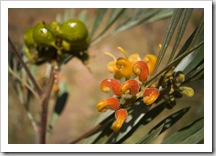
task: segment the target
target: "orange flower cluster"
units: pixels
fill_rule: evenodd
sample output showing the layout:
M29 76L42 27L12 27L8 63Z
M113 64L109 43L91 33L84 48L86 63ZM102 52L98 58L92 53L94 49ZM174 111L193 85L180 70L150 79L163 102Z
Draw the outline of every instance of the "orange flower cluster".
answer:
M100 89L105 93L112 92L115 96L99 101L96 107L99 112L106 112L108 109L116 111L115 112L116 121L112 125L113 131L118 132L122 126L128 115L127 110L125 106L127 105L127 101L131 101L131 99L136 99L142 97L144 104L149 105L153 104L158 97L160 93L157 88L148 88L145 84L151 74L153 73L157 60L156 56L149 54L146 55L142 61L138 54L133 54L128 57L126 53L123 48L119 47L118 46L118 50L123 53L126 57L121 57L117 59L110 53L105 53L106 55L111 56L114 60L108 63L108 71L114 74L114 78L108 78L102 81L100 85ZM119 80L123 78L127 80L121 84ZM135 77L134 79L130 78L133 76ZM120 102L123 101L123 104Z

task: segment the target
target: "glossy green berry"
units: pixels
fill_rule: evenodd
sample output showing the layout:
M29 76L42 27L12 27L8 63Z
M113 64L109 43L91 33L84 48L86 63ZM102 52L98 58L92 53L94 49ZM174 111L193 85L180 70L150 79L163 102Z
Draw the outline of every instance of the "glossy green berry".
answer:
M42 22L39 23L34 27L33 32L33 38L37 44L48 46L54 46L55 48L55 43L56 37L46 28L44 23Z
M60 35L59 34L60 26L61 25L57 22L54 21L44 26L50 31L50 32L56 36Z
M25 32L24 37L24 41L26 46L30 48L30 47L34 47L35 46L35 42L33 38L33 29L35 28L31 27L33 28L30 28Z
M61 25L59 33L67 40L70 42L75 43L73 42L78 42L85 41L88 36L88 31L84 23L81 21L77 19L71 19L66 21Z

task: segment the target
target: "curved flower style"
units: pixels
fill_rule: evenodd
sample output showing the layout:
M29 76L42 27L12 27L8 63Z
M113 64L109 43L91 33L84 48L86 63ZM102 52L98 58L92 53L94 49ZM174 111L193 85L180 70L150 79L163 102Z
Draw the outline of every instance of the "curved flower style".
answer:
M149 74L152 75L154 71L157 61L157 57L156 56L151 54L147 54L144 58L143 60L146 64L147 63L149 70Z
M108 98L100 101L99 102L96 107L98 108L96 109L100 112L105 112L108 110L106 109L117 110L119 108L120 104L120 103L119 99L118 99L114 97L110 97L112 98Z
M108 78L104 80L103 80L100 85L100 89L104 92L108 92L112 91L115 95L121 95L120 87L121 85L117 80L109 78Z
M114 132L118 132L119 130L122 126L128 115L127 110L125 109L120 109L116 111L115 114L116 121L112 124L112 129Z
M147 80L149 77L149 69L147 63L146 63L143 61L139 61L137 62L133 65L132 69L134 73L134 74L138 75L140 81L143 82L147 81Z
M154 88L146 88L143 95L143 100L146 105L149 105L155 102L155 101L158 97L160 93L158 89Z
M127 93L134 96L139 92L139 85L137 81L135 80L128 80L122 84L120 89L123 94Z

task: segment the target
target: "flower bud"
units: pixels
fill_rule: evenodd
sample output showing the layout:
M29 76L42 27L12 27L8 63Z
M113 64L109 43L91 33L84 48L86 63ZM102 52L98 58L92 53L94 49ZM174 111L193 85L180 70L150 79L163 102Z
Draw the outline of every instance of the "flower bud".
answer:
M143 100L146 105L149 105L155 102L155 101L158 97L160 93L158 89L154 88L146 88L143 95Z
M126 81L122 84L120 89L123 94L127 93L133 95L133 96L136 95L139 91L139 85L137 81L135 80L128 80Z
M135 74L139 76L139 80L142 82L148 81L147 80L149 76L149 69L147 64L143 61L139 61L137 62L133 65L132 69L134 73Z
M96 109L100 112L105 112L108 110L106 109L117 110L119 108L120 104L120 103L119 99L118 99L114 97L110 97L112 98L108 98L100 101L99 102L96 107L98 108Z
M120 82L114 79L109 78L104 80L103 80L100 85L100 89L104 92L107 92L105 93L112 91L114 94L119 96L120 94L121 96L120 86L122 85L119 83Z
M150 75L153 73L157 62L157 57L156 56L151 54L147 54L144 58L144 62L146 62L148 66Z
M114 132L118 132L119 130L122 126L127 117L128 116L127 111L126 109L120 109L116 111L115 114L116 121L112 124L112 129Z

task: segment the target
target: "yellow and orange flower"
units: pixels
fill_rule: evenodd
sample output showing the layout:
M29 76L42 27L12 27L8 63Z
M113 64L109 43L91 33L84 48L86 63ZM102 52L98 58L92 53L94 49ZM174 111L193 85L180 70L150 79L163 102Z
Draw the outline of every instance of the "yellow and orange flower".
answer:
M109 98L99 101L96 107L98 108L96 109L100 112L105 112L108 110L106 109L117 110L119 108L120 104L120 103L119 99L115 98L116 97L112 97L110 98Z
M126 119L128 115L128 114L126 109L120 109L116 111L115 114L116 121L112 124L112 129L114 132L118 132L119 130L122 126Z
M108 52L105 52L105 55L107 55L113 58L113 61L109 62L107 66L108 71L114 74L114 78L117 79L126 78L130 78L130 77L133 73L132 69L132 65L136 62L140 60L140 59L139 55L135 53L136 54L133 54L128 57L124 49L120 47L118 47L118 50L123 53L125 57L121 57L117 59L112 54Z
M143 95L143 100L146 105L150 105L154 103L159 96L160 92L157 88L146 88Z

